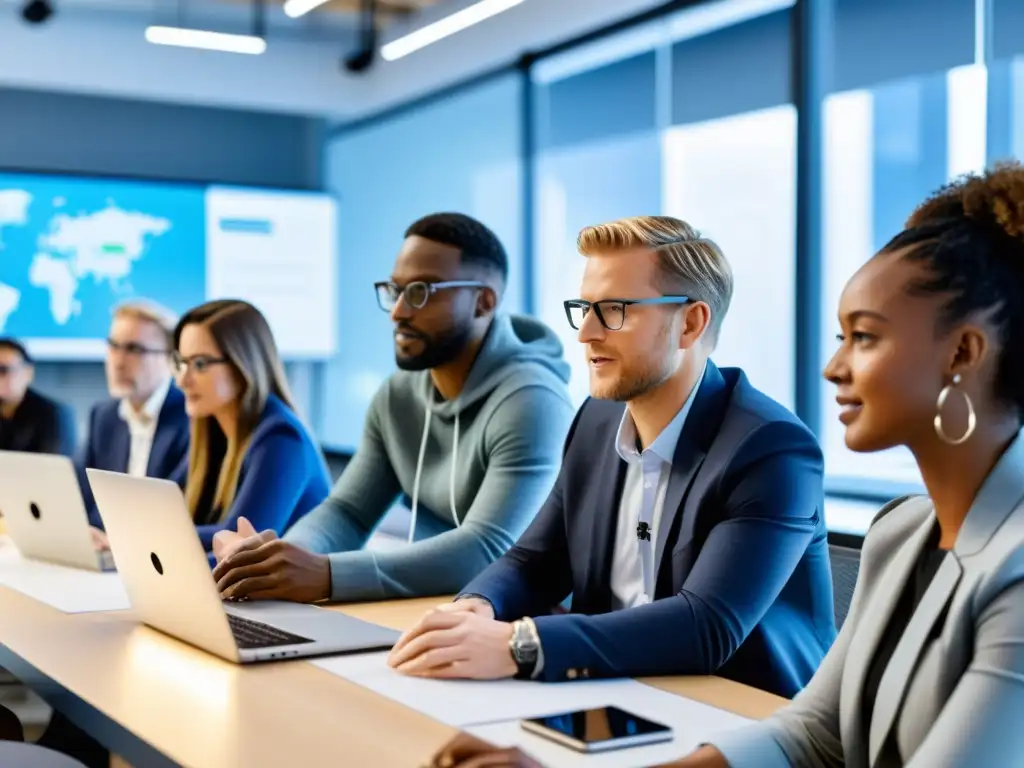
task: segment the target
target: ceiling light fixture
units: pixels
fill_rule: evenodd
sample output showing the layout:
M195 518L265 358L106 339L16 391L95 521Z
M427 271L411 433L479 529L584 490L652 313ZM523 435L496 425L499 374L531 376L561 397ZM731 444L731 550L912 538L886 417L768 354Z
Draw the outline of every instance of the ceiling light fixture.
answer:
M369 69L374 62L377 45L377 22L376 18L377 6L376 0L362 0L360 14L360 47L352 54L343 60L343 64L346 70L353 73L361 73Z
M53 4L44 0L31 0L23 5L21 12L22 18L27 22L34 24L41 24L48 20L54 13Z
M283 9L286 15L292 18L298 18L308 13L318 7L329 1L327 0L287 0L284 4Z
M252 34L242 34L226 33L186 27L184 23L185 13L185 0L179 0L178 9L178 24L174 26L150 25L145 31L145 39L153 44L202 49L241 54L258 55L264 53L267 47L266 38L266 9L265 0L252 0Z
M262 54L266 49L266 41L261 37L246 35L224 33L179 27L151 26L145 30L145 37L147 41L154 44L195 48L234 53L255 55Z
M463 30L522 3L525 0L479 0L479 2L394 40L381 47L381 57L388 61L394 61L440 40Z

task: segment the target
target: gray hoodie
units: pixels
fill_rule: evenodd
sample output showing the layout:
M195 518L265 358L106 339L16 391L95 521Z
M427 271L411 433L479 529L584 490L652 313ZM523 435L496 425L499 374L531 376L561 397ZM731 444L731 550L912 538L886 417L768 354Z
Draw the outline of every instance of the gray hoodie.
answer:
M396 372L378 390L367 414L362 443L326 501L294 525L285 538L301 547L330 556L333 601L349 601L437 595L457 592L516 542L546 499L559 469L563 443L574 413L566 385L571 371L562 356L562 344L546 325L530 317L497 315L458 398L444 402L437 393L429 372ZM408 496L413 514L409 544L387 552L361 549L393 503L402 495Z

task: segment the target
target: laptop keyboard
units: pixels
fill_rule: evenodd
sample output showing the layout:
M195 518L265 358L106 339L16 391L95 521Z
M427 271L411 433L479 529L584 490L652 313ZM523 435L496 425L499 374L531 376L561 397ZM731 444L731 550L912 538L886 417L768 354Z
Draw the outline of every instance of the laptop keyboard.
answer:
M240 649L256 649L314 642L310 639L289 633L268 625L228 613L228 622L237 644Z

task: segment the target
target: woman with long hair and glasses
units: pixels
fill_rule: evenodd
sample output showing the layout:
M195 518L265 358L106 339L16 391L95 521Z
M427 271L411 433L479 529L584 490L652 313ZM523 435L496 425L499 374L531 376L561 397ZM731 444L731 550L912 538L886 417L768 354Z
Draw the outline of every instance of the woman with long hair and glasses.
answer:
M185 496L204 547L210 552L215 532L228 528L235 529L243 517L258 531L271 531L278 536L328 495L330 488L328 471L322 453L296 414L273 336L264 316L251 304L237 300L214 300L193 309L183 316L174 331L174 362L190 420L191 438Z

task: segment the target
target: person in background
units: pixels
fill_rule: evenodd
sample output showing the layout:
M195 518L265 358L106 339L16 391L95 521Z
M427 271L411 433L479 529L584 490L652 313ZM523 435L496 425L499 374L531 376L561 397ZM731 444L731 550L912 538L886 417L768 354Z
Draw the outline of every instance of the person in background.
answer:
M902 231L856 273L846 285L839 304L840 345L824 374L836 386L847 447L869 453L905 445L915 458L928 495L891 502L876 516L864 540L859 574L849 613L836 642L807 689L772 717L735 732L722 734L676 765L693 768L818 766L947 768L1017 765L1024 751L1024 557L1024 169L1017 162L960 179L938 191L913 213Z
M90 468L172 480L183 486L187 465L189 434L183 394L172 382L171 354L176 316L165 308L149 300L132 300L115 308L107 343L105 370L110 399L94 406L90 413L87 439L75 463L92 530L93 542L98 549L107 549L108 544L85 471ZM48 726L38 743L74 757L90 767L110 765L108 751L56 709Z
M21 343L9 337L0 338L0 450L55 454L70 456L74 454L76 443L74 414L70 407L44 396L31 388L34 375L34 365L31 356Z
M657 216L628 219L583 229L577 243L586 260L581 298L565 301L566 316L586 348L592 397L580 408L569 434L558 480L532 525L508 553L465 587L457 600L430 612L396 644L387 661L401 673L436 678L522 678L548 681L669 674L715 674L785 696L792 696L811 678L835 637L832 587L824 514L822 452L810 431L789 411L753 387L738 368L718 369L710 359L731 299L734 277L719 247L679 219ZM571 593L572 613L553 612Z
M442 213L425 217L409 227L389 279L376 284L379 305L393 320L396 363L400 369L378 389L367 415L362 443L326 501L284 537L224 535L222 560L213 573L225 597L275 598L309 602L321 600L354 601L443 594L456 591L507 550L527 526L556 476L561 446L573 412L566 384L570 371L554 332L535 319L498 312L508 273L507 256L497 236L481 223L462 214ZM363 549L374 529L401 494L408 498L412 514L408 544L384 552Z
M185 495L203 546L210 552L216 532L235 527L241 517L279 536L328 495L330 488L328 470L320 449L296 414L283 367L269 324L253 305L239 300L210 301L185 313L174 330L174 358L179 386L184 393L191 434Z
M133 300L115 308L107 343L105 370L110 399L94 406L90 412L87 437L76 463L95 542L101 549L107 546L102 523L84 471L90 468L172 480L184 485L188 446L188 421L184 407L184 396L172 382L171 347L176 316L164 307L146 300Z

